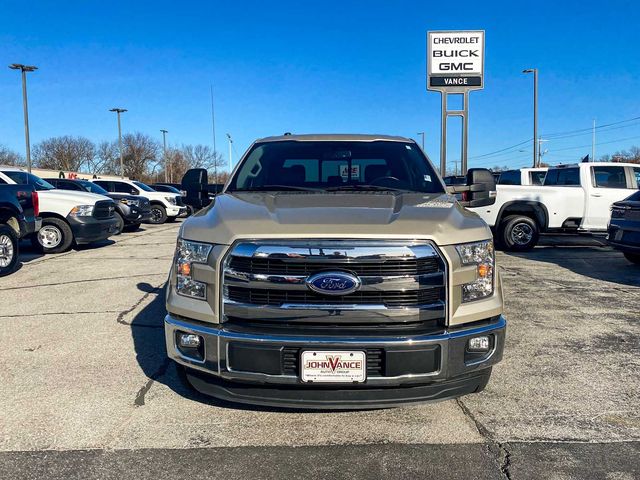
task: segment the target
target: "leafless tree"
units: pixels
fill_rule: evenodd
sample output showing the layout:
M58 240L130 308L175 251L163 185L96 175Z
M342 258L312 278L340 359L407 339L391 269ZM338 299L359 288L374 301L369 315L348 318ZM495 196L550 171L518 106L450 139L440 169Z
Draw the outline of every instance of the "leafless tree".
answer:
M131 134L125 134L123 137L123 153L124 175L135 180L141 178L148 173L150 169L150 165L158 160L158 155L161 149L157 141L148 135L138 132ZM119 155L116 161L119 162ZM119 164L117 170L119 173Z
M119 154L117 142L102 141L96 148L94 156L90 162L87 168L88 173L95 174L108 174L115 175L119 173Z
M25 163L24 157L18 153L14 151L3 145L0 145L0 165L23 166Z
M62 136L60 137L53 137L42 141L34 146L33 153L34 164L41 168L69 171L79 171L90 164L94 157L95 151L95 145L89 139L82 137Z

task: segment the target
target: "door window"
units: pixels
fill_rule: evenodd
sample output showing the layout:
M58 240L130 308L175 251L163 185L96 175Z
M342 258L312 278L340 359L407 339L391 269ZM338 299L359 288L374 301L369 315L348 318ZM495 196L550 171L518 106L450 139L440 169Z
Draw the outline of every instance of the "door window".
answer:
M624 166L598 166L592 168L593 175L592 175L594 187L601 188L608 188L623 189L627 188Z

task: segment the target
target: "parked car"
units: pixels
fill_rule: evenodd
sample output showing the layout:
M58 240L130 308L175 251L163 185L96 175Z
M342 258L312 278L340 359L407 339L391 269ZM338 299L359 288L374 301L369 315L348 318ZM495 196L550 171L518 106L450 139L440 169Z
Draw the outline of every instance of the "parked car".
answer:
M15 167L0 167L0 181L9 184L32 185L38 192L40 216L42 217L42 227L36 234L29 236L35 248L47 253L58 253L66 251L74 244L79 245L103 240L116 233L117 221L114 216L115 204L110 198L90 193L66 191L57 189L47 182L37 176Z
M494 232L497 244L508 250L529 250L537 244L540 234L546 232L591 233L606 233L611 206L614 202L625 199L633 190L639 189L640 166L636 164L620 163L592 162L548 168L543 185L497 185L496 203L491 206L471 209L490 225Z
M180 195L174 193L164 192L158 192L142 182L123 179L114 180L92 179L90 181L100 186L111 193L120 193L143 196L149 200L151 209L151 217L148 223L157 224L162 224L168 221L175 221L180 215L184 215L188 212L185 206L180 205Z
M137 230L142 222L148 221L151 217L151 207L148 199L142 196L122 193L112 193L108 192L99 185L86 180L82 180L53 178L44 179L58 189L76 191L82 191L106 196L115 201L115 217L117 221L117 225L115 235L119 235L123 231L133 231Z
M38 193L32 185L11 185L4 183L0 178L0 277L7 275L15 270L19 256L19 239L35 233L41 228L41 220L38 216L39 210Z
M617 249L623 252L625 257L631 262L636 264L640 264L640 190L639 190L624 200L613 204L611 210L611 218L608 227L608 233L607 237L608 243Z
M231 180L209 209L188 219L182 224L167 288L165 327L166 348L188 385L203 393L235 402L303 408L372 408L439 400L481 391L489 380L491 369L502 357L506 326L500 281L496 268L491 231L480 218L462 206L487 206L494 202L495 181L489 170L469 169L466 184L451 187L466 198L462 204L449 194L439 175L417 143L408 138L366 135L288 135L257 140L242 158Z

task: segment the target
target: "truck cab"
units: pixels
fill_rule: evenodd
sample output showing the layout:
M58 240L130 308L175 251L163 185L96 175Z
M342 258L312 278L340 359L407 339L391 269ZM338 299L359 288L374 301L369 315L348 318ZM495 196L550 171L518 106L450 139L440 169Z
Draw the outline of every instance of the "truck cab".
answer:
M492 368L502 357L506 327L500 279L496 266L491 232L484 221L466 209L450 194L432 164L413 139L373 135L287 135L257 140L242 157L221 194L182 224L167 286L165 328L166 350L189 386L205 394L235 402L297 408L346 409L377 408L439 400L481 391L489 380ZM467 205L490 205L495 184L487 170L470 172L471 184L454 186Z

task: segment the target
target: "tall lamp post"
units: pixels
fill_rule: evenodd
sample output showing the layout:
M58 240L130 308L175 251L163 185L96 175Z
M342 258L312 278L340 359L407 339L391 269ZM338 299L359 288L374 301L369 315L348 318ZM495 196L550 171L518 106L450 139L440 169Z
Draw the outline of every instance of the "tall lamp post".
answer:
M119 143L120 163L120 167L121 177L124 178L123 150L122 145L121 122L120 117L121 113L127 112L127 109L119 108L113 108L108 111L117 112L118 133Z
M36 66L32 66L20 64L11 64L8 68L21 71L22 81L23 103L24 119L25 135L26 153L27 167L29 174L31 171L30 139L29 134L28 109L27 95L26 76L26 72L32 72L38 69Z
M425 132L417 132L417 135L420 135L422 139L421 146L422 144L422 149L424 152L425 142Z
M538 71L537 67L532 69L526 69L522 72L526 74L533 73L534 78L533 99L533 113L534 117L533 138L533 167L539 166L538 161L538 151L539 147L538 142L538 133L537 135L538 127Z
M165 182L170 182L168 162L168 160L166 152L166 135L168 132L168 130L164 129L159 130L162 132L163 136L163 154L165 162Z

